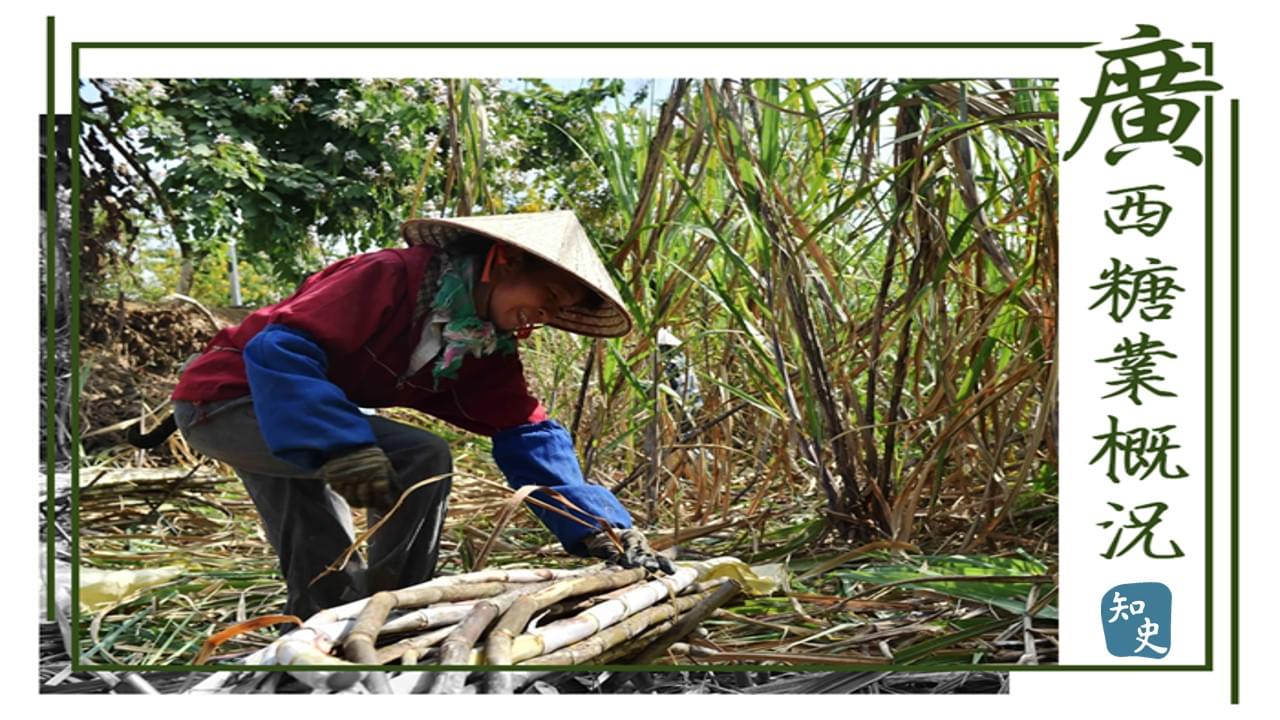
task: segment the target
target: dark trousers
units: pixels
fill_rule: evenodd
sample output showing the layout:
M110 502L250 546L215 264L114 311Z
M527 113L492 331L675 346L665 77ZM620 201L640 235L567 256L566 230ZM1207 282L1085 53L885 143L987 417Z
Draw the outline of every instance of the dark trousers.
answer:
M446 478L416 490L368 543L368 567L355 553L344 569L312 582L355 541L350 511L345 501L325 485L316 471L309 471L273 456L262 437L249 396L199 405L175 400L175 422L191 447L234 468L254 501L268 539L277 554L289 594L285 612L305 619L319 611L384 590L400 588L430 579L434 574L451 481ZM447 443L427 431L375 416L368 417L378 445L388 456L396 472L397 494L425 478L452 473L452 460ZM368 508L371 526L390 506Z

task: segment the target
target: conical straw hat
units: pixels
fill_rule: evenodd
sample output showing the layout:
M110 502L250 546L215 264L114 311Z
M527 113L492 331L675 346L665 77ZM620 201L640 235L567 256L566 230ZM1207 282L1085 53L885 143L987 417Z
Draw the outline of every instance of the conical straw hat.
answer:
M424 244L442 246L466 234L476 234L517 247L569 272L599 295L603 301L598 308L589 310L578 305L566 308L547 323L564 330L589 336L616 337L628 334L632 325L632 319L623 304L619 294L575 214L570 211L545 212L449 218L422 218L409 220L401 225L402 237L411 246Z

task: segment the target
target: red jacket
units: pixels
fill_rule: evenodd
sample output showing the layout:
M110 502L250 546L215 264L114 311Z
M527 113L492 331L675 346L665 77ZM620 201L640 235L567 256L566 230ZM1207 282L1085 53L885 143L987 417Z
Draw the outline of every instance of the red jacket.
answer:
M268 324L278 323L307 332L324 350L328 358L328 378L355 404L365 407L411 407L470 431L490 436L501 430L548 419L543 406L529 393L518 353L465 358L455 379L440 379L437 389L429 362L415 374L405 377L411 354L421 333L423 320L413 324L414 309L425 269L435 249L425 245L404 249L388 249L360 255L337 262L307 279L295 294L277 304L257 310L238 325L219 331L199 358L186 369L172 395L175 400L206 402L242 396L251 393L240 351Z

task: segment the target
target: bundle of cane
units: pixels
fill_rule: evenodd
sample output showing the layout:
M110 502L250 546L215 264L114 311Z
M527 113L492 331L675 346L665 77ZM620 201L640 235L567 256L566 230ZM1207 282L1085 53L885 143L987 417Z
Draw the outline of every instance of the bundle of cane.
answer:
M702 619L743 591L759 595L772 590L772 584L755 576L745 564L731 557L680 565L673 575L652 575L643 570L598 566L575 570L537 569L491 570L441 578L322 611L266 647L244 659L243 665L280 666L301 682L317 690L340 691L457 693L465 690L470 679L477 678L489 693L510 693L548 671L537 669L623 661L630 657L657 658L665 647L691 633ZM230 680L231 672L216 673L192 688L192 692L219 692ZM503 667L507 672L482 672ZM442 672L420 672L438 667Z

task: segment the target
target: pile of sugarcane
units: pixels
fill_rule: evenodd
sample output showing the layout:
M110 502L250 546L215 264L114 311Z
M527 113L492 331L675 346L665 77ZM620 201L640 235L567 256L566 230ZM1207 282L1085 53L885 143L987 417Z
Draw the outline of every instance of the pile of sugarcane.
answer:
M646 664L658 659L671 644L689 635L716 609L744 590L757 594L769 586L733 557L682 565L671 575L647 574L645 570L600 566L577 570L537 569L490 570L440 578L321 611L287 634L243 660L243 665L279 665L302 683L321 691L362 690L375 693L456 693L482 690L492 694L512 693L536 679L569 665ZM192 692L216 692L229 682L231 673L217 673L193 688ZM365 669L371 665L388 666L385 672ZM439 672L422 672L427 666L440 668ZM466 685L473 676L480 687ZM503 672L480 672L503 667Z

